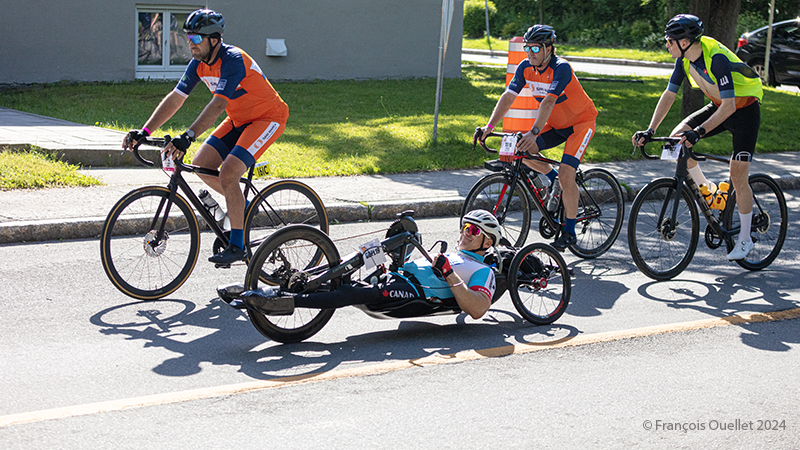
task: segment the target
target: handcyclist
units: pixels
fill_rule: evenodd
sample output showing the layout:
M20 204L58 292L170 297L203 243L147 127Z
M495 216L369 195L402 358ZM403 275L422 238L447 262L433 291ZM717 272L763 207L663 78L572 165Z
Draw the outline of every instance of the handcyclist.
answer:
M174 158L182 157L195 139L209 128L224 111L228 115L202 145L193 159L193 164L210 169L219 169L219 177L199 175L207 185L225 196L231 227L230 244L219 253L210 257L209 262L226 264L245 259L243 224L244 220L245 200L239 185L239 179L283 132L288 118L288 107L267 79L256 62L242 49L223 43L224 19L220 13L206 8L191 12L183 26L193 58L174 90L166 95L141 129L130 131L123 142L123 148L130 149L140 140L159 128L180 109L186 98L201 81L213 92L213 97L190 127L182 134L173 138L163 151Z
M327 309L355 305L370 305L405 299L409 300L428 299L438 302L455 302L461 310L477 320L489 310L496 287L494 270L483 261L486 251L500 241L502 237L499 224L492 214L484 210L473 210L462 217L457 252L437 255L431 263L424 259L407 262L398 271L385 273L376 284L363 287L356 287L346 284L332 291L301 294L290 294L279 291L276 287L262 288L258 296L242 296L244 304L240 306L235 299L230 305L235 307L248 307L265 314L290 314L294 307ZM291 306L286 310L287 299Z
M727 130L731 132L733 139L733 153L730 164L730 178L736 193L736 204L739 210L741 228L734 248L727 256L728 260L743 260L754 246L750 235L753 203L751 189L749 185L749 172L760 125L760 103L763 95L762 84L757 74L724 45L711 37L703 36L704 30L703 23L696 15L680 14L668 21L665 29L667 50L677 60L667 88L661 96L647 130L635 133L632 140L635 146L641 145L653 135L673 104L683 79L687 77L693 89L699 88L712 102L690 115L674 128L671 135L682 137L680 143L690 148L702 138L713 136ZM688 171L697 185L714 186L706 178L696 161L688 159Z
M575 229L579 198L579 191L575 179L576 171L589 143L595 132L597 111L592 101L585 92L568 62L555 55L554 43L557 37L552 26L538 24L529 28L523 37L527 59L520 63L506 91L501 95L483 132L482 141L499 124L523 88L529 87L538 105L538 114L532 129L524 133L517 147L522 151L533 154L566 143L558 172L545 162L525 160L525 164L548 177L552 184L558 174L562 189L565 214L564 230L552 246L561 251L577 242Z

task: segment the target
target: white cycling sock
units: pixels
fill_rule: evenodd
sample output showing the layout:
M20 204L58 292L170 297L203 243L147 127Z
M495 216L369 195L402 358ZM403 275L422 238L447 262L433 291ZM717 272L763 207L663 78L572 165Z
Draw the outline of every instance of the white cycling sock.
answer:
M708 185L710 184L703 173L699 165L695 165L694 167L688 169L691 176L697 185L705 184Z
M751 233L752 210L751 213L745 214L739 213L741 226L739 236L739 241L749 242L751 240L750 231Z

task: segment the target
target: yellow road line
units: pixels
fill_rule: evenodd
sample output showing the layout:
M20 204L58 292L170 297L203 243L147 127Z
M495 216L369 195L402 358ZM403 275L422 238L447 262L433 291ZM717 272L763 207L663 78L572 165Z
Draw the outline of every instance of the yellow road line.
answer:
M800 308L787 310L762 313L756 313L631 329L560 338L555 340L536 343L524 343L480 350L468 350L446 355L437 354L413 360L385 362L367 366L335 370L322 373L308 374L274 380L265 380L132 398L109 401L0 416L0 427L116 411L142 407L163 405L232 395L309 383L388 373L416 367L455 363L502 356L528 353L549 349L572 347L663 334L689 331L733 325L794 319L800 317Z

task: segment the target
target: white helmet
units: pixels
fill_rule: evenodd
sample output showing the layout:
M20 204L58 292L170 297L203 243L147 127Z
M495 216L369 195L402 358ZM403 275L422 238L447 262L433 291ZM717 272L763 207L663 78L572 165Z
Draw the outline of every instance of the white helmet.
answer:
M480 209L469 212L461 218L461 228L463 228L465 224L474 224L483 232L489 235L493 241L493 245L499 245L502 237L501 227L495 216L488 211Z

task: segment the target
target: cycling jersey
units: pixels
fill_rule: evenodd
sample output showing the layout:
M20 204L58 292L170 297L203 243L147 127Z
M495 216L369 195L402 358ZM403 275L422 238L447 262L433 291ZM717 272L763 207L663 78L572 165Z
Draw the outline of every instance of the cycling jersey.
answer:
M702 57L693 62L683 57L679 57L676 61L674 70L669 82L668 90L677 93L684 78L688 78L691 85L695 89L699 88L718 107L723 99L734 98L738 110L762 99L763 95L762 83L757 74L725 46L712 38L705 36L701 37Z
M244 51L234 46L221 43L216 59L209 64L193 59L189 64L183 76L174 90L186 98L200 81L204 82L214 95L228 100L226 112L237 127L259 119L270 119L284 123L288 118L288 107L264 75L256 62Z
M482 292L492 298L495 290L495 276L493 270L487 265L483 263L484 257L476 253L460 249L457 253L450 253L446 254L452 269L465 283L470 290ZM402 268L403 273L413 275L420 284L427 299L434 297L442 299L455 297L446 281L436 276L432 270L431 263L424 259L405 263Z

